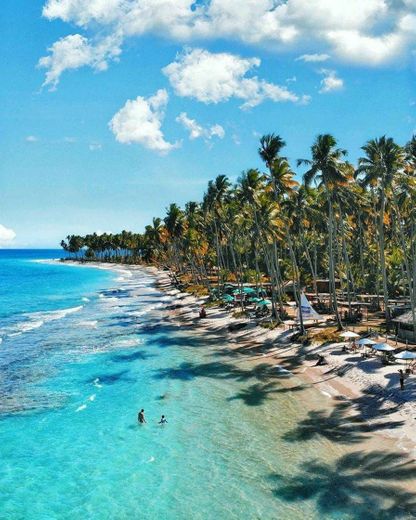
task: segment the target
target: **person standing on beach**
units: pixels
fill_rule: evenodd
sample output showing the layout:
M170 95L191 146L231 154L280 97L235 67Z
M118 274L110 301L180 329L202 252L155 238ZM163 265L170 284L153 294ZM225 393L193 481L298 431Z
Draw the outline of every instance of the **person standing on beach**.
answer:
M141 425L142 424L146 423L146 420L144 414L144 409L140 409L142 410L138 413L138 421Z
M401 370L400 368L399 373L400 389L403 390L404 390L404 374L402 368Z

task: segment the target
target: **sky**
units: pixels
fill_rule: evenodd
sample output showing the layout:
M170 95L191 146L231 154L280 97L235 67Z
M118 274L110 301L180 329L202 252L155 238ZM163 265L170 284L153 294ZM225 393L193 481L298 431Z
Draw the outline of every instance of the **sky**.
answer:
M154 216L163 216L169 203L201 200L208 181L223 173L235 181L246 168L263 167L257 152L260 136L271 132L281 135L288 145L284 150L296 172L296 158L309 158L312 141L320 133L332 133L349 153L349 161L356 162L366 140L388 134L404 145L415 131L416 0L2 0L0 19L1 48L0 80L0 247L56 247L65 235L97 232L142 231Z

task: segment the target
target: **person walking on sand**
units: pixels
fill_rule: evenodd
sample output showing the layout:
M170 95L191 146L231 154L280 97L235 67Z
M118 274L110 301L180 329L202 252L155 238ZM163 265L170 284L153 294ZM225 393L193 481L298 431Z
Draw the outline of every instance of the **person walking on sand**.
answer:
M400 388L403 392L404 388L404 373L402 369L399 369L399 374Z
M160 420L159 423L160 424L167 424L167 420L164 415L162 415Z
M144 413L144 409L140 409L142 410L138 413L138 421L141 425L142 424L146 423L146 421Z
M199 318L202 319L206 318L207 314L206 315L206 310L204 306L201 306L199 314Z

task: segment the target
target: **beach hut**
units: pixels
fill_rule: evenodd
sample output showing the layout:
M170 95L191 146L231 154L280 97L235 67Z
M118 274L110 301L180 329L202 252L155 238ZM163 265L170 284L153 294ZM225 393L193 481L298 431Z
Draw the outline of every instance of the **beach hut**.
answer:
M396 326L396 333L399 338L415 343L416 341L416 332L413 323L413 315L411 310L397 317L393 320Z

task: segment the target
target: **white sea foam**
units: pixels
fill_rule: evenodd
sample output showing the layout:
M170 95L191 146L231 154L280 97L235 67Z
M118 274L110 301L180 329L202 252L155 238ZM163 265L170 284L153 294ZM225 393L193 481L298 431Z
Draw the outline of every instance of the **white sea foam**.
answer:
M80 321L79 324L80 326L85 327L92 328L96 328L98 323L98 320L87 320L85 321Z
M103 386L99 384L100 380L101 379L97 378L93 381L93 385L97 388L101 388Z
M91 402L95 400L96 396L96 394L93 394L87 398L89 399L87 400L91 401Z
M120 340L116 342L117 347L118 346L125 347L130 347L145 343L142 341L144 340L136 339L127 339L125 340Z
M3 329L3 332L8 332L7 337L13 337L21 335L22 333L26 333L41 327L46 323L64 318L68 315L72 314L81 310L84 306L79 306L70 308L53 311L35 312L22 315L24 321L13 324Z
M79 412L85 410L87 407L88 406L84 404L82 405L81 405L74 411Z
M85 297L83 297L82 300L84 302L88 302L91 300L89 298Z

